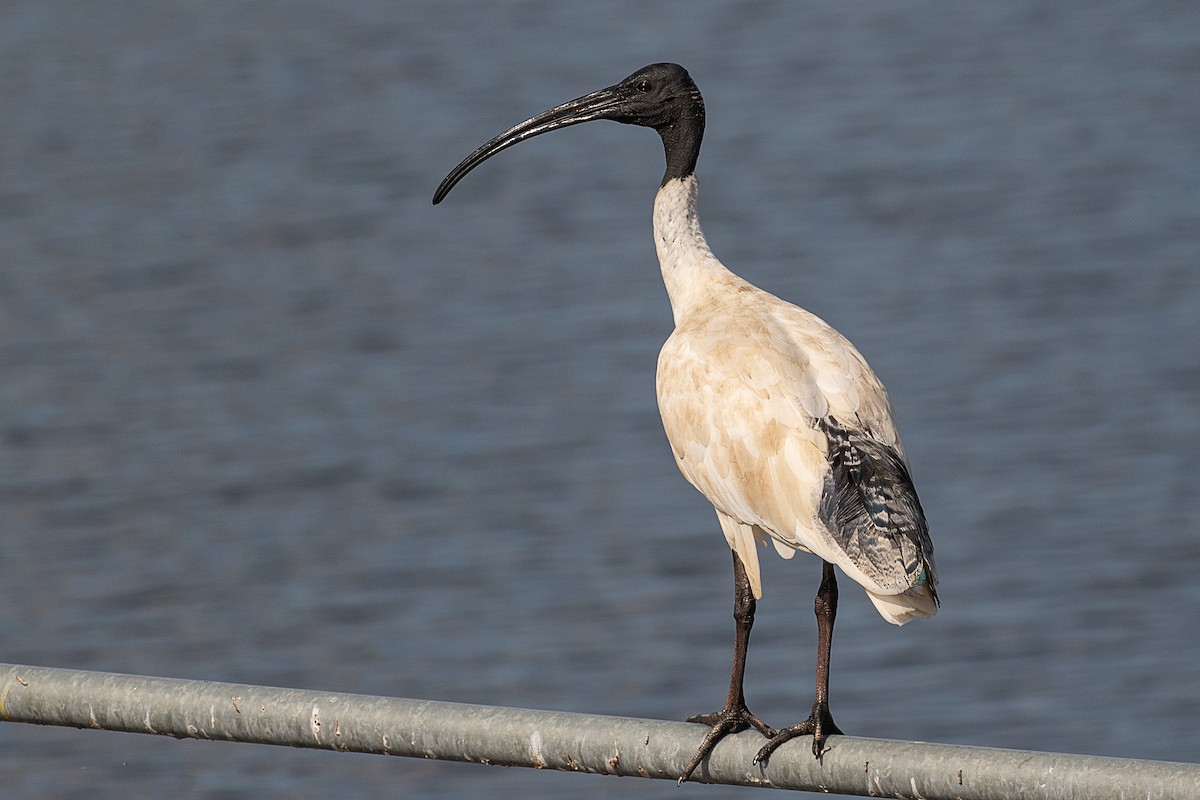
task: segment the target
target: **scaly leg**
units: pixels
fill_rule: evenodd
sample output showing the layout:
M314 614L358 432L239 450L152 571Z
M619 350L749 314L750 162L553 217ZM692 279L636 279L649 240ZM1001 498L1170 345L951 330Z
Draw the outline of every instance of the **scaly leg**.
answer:
M733 551L734 573L734 589L735 650L729 690L724 708L718 712L690 717L687 721L712 726L679 779L680 785L688 779L702 760L710 754L718 742L727 735L753 727L769 738L774 737L777 732L748 710L743 693L743 682L749 638L754 618L756 603L745 568L737 553Z
M829 709L828 692L832 635L837 608L838 592L834 567L830 562L824 562L821 583L814 602L814 609L818 626L818 651L815 696L810 716L800 723L780 730L755 756L754 763L765 763L777 747L793 738L804 735L813 735L812 751L815 757L820 758L824 751L825 742L828 736L842 733L833 720Z

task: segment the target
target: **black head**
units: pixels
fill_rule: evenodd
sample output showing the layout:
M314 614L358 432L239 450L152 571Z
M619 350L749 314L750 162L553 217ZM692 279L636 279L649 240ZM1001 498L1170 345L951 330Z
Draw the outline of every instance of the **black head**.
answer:
M640 69L611 88L624 99L623 108L611 118L620 122L654 128L661 133L679 125L698 126L702 134L704 123L704 105L700 92L688 73L681 65L670 63L656 63Z
M434 196L433 203L438 204L462 177L489 157L528 138L564 127L598 119L604 119L656 129L663 140L667 162L663 183L694 173L704 128L704 104L698 89L685 69L677 64L659 63L644 67L618 83L555 107L517 125L481 146L464 160L444 179Z

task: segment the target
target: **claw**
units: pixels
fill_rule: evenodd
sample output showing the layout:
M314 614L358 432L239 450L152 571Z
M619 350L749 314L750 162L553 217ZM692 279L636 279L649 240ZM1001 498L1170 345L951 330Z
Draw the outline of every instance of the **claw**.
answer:
M698 715L688 718L688 722L711 726L696 752L677 781L680 785L689 779L702 760L708 757L721 739L728 735L753 727L770 740L777 735L776 731L751 712L743 704L739 707L727 707L718 712Z
M766 764L772 754L778 747L791 739L806 735L813 735L812 751L815 758L819 759L824 755L826 740L831 735L839 735L843 733L834 722L827 707L815 706L807 719L795 725L779 730L758 752L753 759L753 764Z

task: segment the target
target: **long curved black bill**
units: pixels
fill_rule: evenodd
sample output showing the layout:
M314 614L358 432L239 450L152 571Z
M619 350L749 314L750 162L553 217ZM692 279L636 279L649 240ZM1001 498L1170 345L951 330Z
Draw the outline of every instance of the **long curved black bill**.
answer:
M557 106L520 123L480 146L451 171L441 183L433 196L433 204L439 204L457 183L469 172L491 156L526 139L561 128L598 119L615 119L623 100L612 86L588 94Z

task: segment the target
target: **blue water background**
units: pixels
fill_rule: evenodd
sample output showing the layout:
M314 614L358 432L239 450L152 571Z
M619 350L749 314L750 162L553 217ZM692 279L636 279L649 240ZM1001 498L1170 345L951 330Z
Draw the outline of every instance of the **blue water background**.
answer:
M672 321L650 240L649 213L663 158L652 132L609 124L582 126L528 143L489 162L435 209L429 198L444 173L478 144L522 118L663 59L685 63L706 95L710 123L700 164L702 220L716 253L740 275L825 317L857 344L890 389L937 549L943 607L937 618L898 629L883 622L855 586L844 580L833 660L833 713L846 732L871 736L1200 762L1200 25L1200 6L1183 2L826 4L455 2L17 2L0 6L0 637L7 662L674 719L717 708L725 692L731 646L729 558L709 505L677 474L654 407L654 364ZM69 730L0 725L0 784L6 797L744 797L743 790ZM746 682L752 708L775 725L797 721L811 702L817 560L764 555L765 584Z

